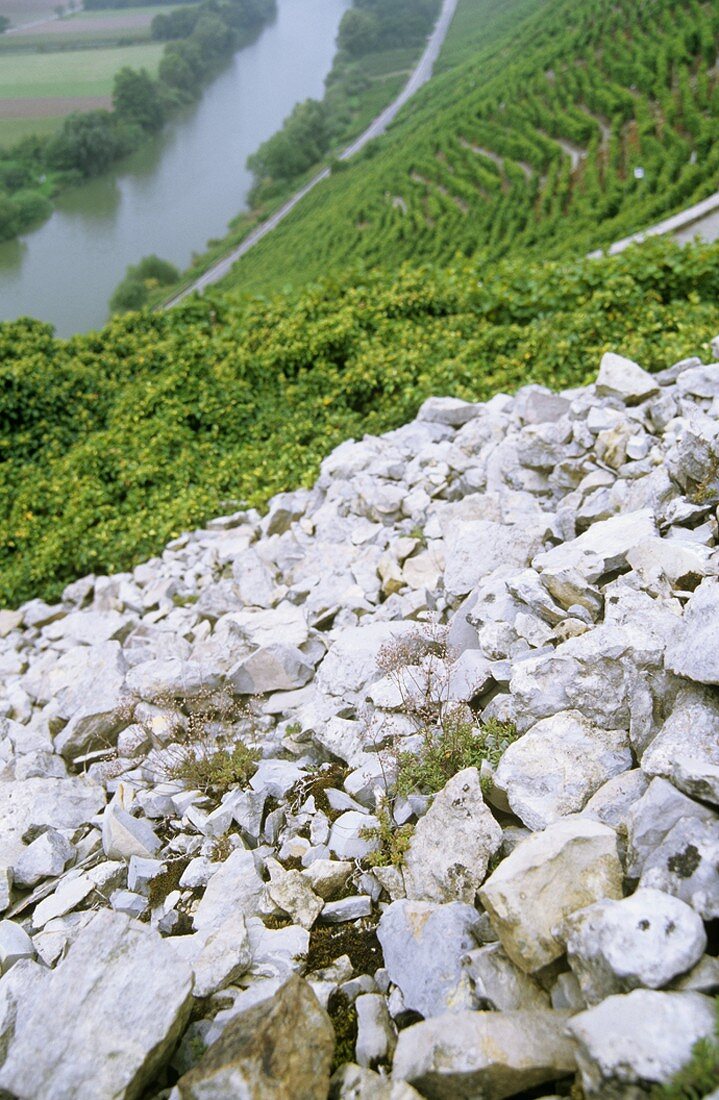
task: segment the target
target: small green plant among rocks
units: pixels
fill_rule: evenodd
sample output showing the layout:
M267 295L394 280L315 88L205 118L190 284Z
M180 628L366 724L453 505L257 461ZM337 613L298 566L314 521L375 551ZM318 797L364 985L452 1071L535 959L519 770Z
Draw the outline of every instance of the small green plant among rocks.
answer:
M165 743L152 762L162 778L181 782L189 788L217 796L234 787L247 785L255 772L261 753L247 745L240 735L241 730L253 730L255 724L251 704L239 701L225 691L207 687L189 699L178 699L165 694L154 703L166 717ZM151 725L148 732L155 733Z
M409 848L414 828L410 823L398 827L394 824L389 804L386 799L378 806L376 814L379 825L364 828L360 835L364 839L378 842L378 847L364 858L369 867L382 867L393 866L399 869L403 866L406 852Z
M483 723L460 710L445 714L443 724L438 730L426 729L423 734L423 743L418 753L400 752L398 758L397 793L404 796L415 792L431 795L441 790L452 776L466 767L479 767L486 760L495 768L507 747L519 736L515 726L492 718Z
M224 792L236 786L243 787L247 785L255 772L260 755L259 751L251 749L242 742L237 742L212 749L200 743L178 746L174 761L167 768L167 774L169 778L181 781L190 788L195 788L206 793L217 793Z
M669 1082L654 1089L651 1095L651 1100L699 1100L712 1094L719 1085L719 996L715 1001L717 1013L715 1033L714 1037L701 1039L694 1045L690 1060Z

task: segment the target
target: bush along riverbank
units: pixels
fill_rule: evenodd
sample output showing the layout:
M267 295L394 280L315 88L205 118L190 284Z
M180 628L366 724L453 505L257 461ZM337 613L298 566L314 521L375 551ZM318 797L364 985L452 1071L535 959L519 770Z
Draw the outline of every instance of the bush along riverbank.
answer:
M708 352L653 374L613 351L601 356L592 384L559 392L534 384L475 403L444 396L425 400L416 419L387 434L346 441L325 458L314 486L273 497L264 518L251 509L228 514L173 540L159 555L123 574L75 579L53 605L36 598L0 616L0 752L4 767L0 790L0 1034L2 1095L198 1099L207 1095L348 1100L390 1097L511 1096L689 1100L712 1091L719 1062L716 1030L719 809L716 621L718 613L719 339Z
M111 111L101 109L69 115L57 135L45 138L31 137L0 153L0 241L10 239L48 216L52 209L51 199L65 188L101 174L135 149L150 136L158 131L178 108L200 97L203 87L234 52L250 41L276 13L276 0L229 0L222 4L207 0L199 5L157 15L153 23L153 36L160 40L171 37L166 45L156 80L147 71L125 67L115 76Z

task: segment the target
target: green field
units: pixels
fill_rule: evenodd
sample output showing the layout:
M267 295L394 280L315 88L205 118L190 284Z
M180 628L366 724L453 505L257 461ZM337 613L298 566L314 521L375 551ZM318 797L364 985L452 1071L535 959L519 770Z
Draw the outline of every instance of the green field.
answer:
M152 20L160 11L166 13L175 10L174 6L126 8L74 13L60 20L48 21L39 26L28 28L27 32L0 36L0 52L35 51L45 53L58 50L135 44L150 41L150 28Z
M32 134L42 136L54 134L61 127L63 119L59 116L52 117L5 119L0 118L0 147L8 148Z
M125 65L137 68L145 67L153 74L156 70L163 51L163 44L153 43L147 45L27 55L9 54L3 57L0 69L0 100L55 97L101 97L111 94L114 74Z

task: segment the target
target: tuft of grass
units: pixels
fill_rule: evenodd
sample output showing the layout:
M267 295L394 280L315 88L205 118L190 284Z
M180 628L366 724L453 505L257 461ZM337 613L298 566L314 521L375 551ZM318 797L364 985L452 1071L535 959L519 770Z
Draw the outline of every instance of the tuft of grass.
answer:
M365 857L365 863L371 867L382 867L393 866L399 869L404 865L405 855L409 848L414 828L410 823L398 827L394 824L388 804L386 800L377 807L378 826L368 827L361 830L360 836L366 839L378 841L378 847Z
M172 762L167 769L168 778L184 782L189 788L195 788L206 793L221 794L234 787L246 787L255 772L260 755L259 751L251 749L240 741L230 745L211 750L201 745L190 745L178 746Z
M417 754L406 751L398 753L398 774L396 784L397 793L405 796L412 793L433 794L441 790L452 776L467 767L480 767L485 759L495 768L508 746L519 736L514 724L491 719L484 723L478 722L467 713L465 707L445 711L440 729L425 729L420 750Z

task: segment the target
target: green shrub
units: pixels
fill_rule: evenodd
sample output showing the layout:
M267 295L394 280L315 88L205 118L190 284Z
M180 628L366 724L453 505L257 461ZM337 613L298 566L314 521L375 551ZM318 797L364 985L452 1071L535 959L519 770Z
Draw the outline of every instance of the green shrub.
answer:
M408 824L398 826L394 823L388 801L386 799L377 807L376 814L378 822L377 826L369 826L362 829L359 835L364 839L377 842L378 846L366 856L364 862L370 867L382 867L393 866L399 869L403 866L405 855L409 847L415 826Z
M219 795L235 787L246 787L254 774L260 755L259 751L251 749L241 742L215 748L214 749L199 742L178 747L173 755L172 763L166 768L167 778L180 781L188 788Z
M451 777L467 767L479 767L486 760L495 768L505 750L519 736L514 725L491 719L484 723L478 722L468 715L465 708L446 711L440 729L426 728L418 754L406 751L398 753L398 772L396 788L398 794L407 795L415 792L430 794L440 791Z

